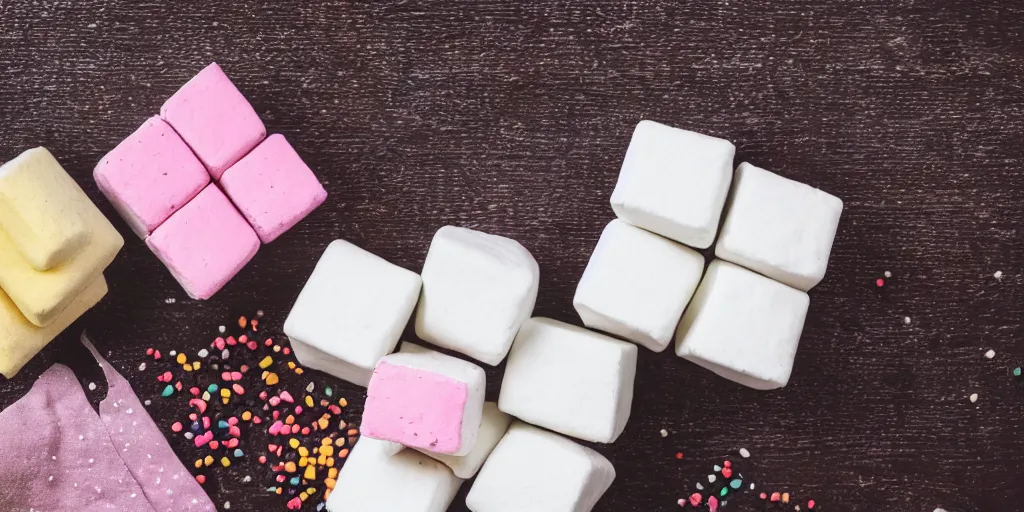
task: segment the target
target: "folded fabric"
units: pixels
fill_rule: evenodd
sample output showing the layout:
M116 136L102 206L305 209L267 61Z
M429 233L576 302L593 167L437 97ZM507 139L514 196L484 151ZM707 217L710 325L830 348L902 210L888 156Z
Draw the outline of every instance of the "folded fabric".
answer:
M0 509L7 511L87 512L105 510L124 512L144 511L149 512L214 511L215 507L175 454L124 378L107 363L83 335L83 342L100 364L108 384L108 395L100 404L100 415L95 413L72 371L63 365L54 365L43 374L24 397L0 413L0 458L6 462L0 466Z

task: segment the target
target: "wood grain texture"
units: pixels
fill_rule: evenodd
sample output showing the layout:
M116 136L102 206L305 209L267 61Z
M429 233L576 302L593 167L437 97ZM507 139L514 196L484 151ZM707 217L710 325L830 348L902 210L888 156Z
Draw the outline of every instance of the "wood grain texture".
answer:
M115 215L90 178L94 164L149 116L184 82L210 61L219 62L256 107L270 131L284 133L322 179L331 197L311 217L259 253L253 263L211 301L194 303L119 219L128 244L108 272L111 295L80 323L146 398L157 393L153 381L135 371L143 347L198 350L230 312L259 307L281 322L323 248L342 237L407 268L419 271L433 231L448 223L519 239L538 258L543 274L536 314L579 323L570 303L577 282L603 226L613 217L608 202L632 128L644 117L729 139L740 158L840 196L846 205L827 277L811 294L812 302L792 382L779 392L742 389L668 353L641 351L632 419L617 444L597 448L615 464L619 478L596 510L631 512L673 509L718 458L747 446L759 489L784 489L818 501L821 510L1001 511L1024 510L1024 391L1007 373L1022 361L1024 176L1021 132L1024 127L1024 6L1012 0L977 2L882 0L839 2L796 0L521 2L345 2L339 1L133 2L0 0L0 161L36 145L48 146L108 216ZM82 356L67 332L12 381L0 384L0 407L12 403L51 362ZM233 510L279 510L284 503L253 485L223 477L209 488L218 505L230 499ZM881 293L872 284L887 269L895 276ZM738 511L755 508L750 495L729 505ZM489 371L491 400L495 398L500 370ZM150 410L165 428L172 411Z

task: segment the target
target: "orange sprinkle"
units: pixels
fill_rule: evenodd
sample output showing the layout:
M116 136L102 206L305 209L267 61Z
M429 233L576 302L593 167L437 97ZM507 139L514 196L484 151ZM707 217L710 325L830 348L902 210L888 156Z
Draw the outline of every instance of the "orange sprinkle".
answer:
M296 470L296 463L292 461L288 461L285 465L285 471L289 473L294 473Z
M248 322L245 316L241 316L240 318L239 316L238 323L239 327L244 329L248 323Z

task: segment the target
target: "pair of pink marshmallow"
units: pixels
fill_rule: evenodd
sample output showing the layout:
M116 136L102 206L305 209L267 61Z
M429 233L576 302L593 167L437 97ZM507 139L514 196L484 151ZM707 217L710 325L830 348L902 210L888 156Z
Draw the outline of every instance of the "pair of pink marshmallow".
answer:
M282 135L274 134L264 140L267 131L253 108L215 62L200 72L163 105L160 116L152 117L100 161L93 173L98 185L136 234L146 239L147 244L194 299L207 299L217 292L253 258L260 244L272 242L325 201L327 193L312 172Z

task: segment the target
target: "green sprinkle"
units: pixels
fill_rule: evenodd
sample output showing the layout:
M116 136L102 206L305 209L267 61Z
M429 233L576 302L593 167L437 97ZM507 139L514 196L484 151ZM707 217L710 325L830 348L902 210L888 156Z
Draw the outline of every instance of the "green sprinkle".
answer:
M720 496L723 497L724 497L728 494L729 490L729 488L727 487L723 487L720 492Z
M325 393L328 397L333 396L333 392L332 388L328 386L328 387L325 388ZM1019 373L1019 368L1018 371Z
M207 387L209 393L213 393L217 391L219 389L217 384L211 384Z
M171 396L174 392L174 387L171 385L167 385L161 393L162 397L167 397Z
M273 493L275 493L277 489L277 487L273 486L268 488L267 487L267 491Z
M1013 370L1013 373L1016 378L1017 377L1021 376L1022 372L1022 368L1018 367Z
M742 480L738 479L734 479L730 482L729 486L733 489L738 489L740 488L742 484Z

